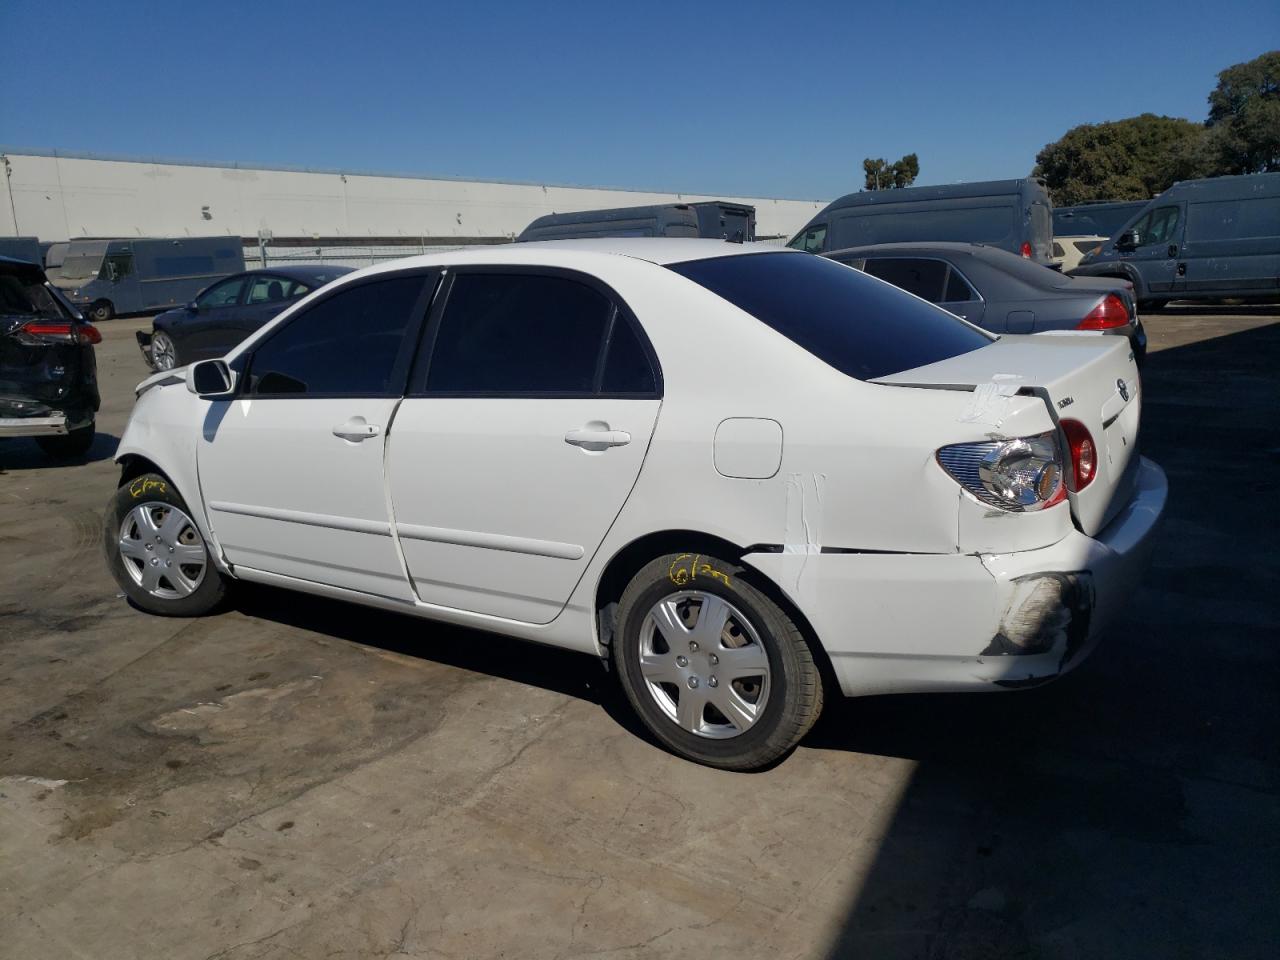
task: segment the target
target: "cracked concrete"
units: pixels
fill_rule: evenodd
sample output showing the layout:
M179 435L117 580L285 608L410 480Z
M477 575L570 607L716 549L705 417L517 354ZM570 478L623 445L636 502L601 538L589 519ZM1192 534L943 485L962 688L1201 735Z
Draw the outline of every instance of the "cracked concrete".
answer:
M50 467L27 441L0 442L0 953L25 958L405 958L879 957L1268 956L1280 932L1272 905L1280 885L1280 768L1276 756L1275 482L1261 464L1280 447L1274 427L1238 410L1280 408L1274 373L1280 353L1275 316L1247 308L1217 317L1193 309L1152 318L1144 449L1168 468L1175 496L1158 564L1117 633L1079 673L1037 692L971 697L905 697L836 704L795 755L767 773L739 776L683 763L646 740L607 675L589 658L296 595L244 588L226 613L193 622L146 617L120 601L98 555L98 512L115 484L109 456L142 374L129 318L103 325L101 437L87 464ZM1228 510L1212 492L1219 481L1236 491Z

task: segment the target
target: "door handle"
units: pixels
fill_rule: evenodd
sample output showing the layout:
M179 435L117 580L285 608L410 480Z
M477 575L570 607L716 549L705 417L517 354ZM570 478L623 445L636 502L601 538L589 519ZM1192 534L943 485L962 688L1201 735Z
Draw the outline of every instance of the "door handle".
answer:
M579 429L571 430L565 434L565 442L591 452L600 452L612 447L622 446L631 442L631 435L624 431L610 429L608 423L593 421Z
M1178 249L1179 249L1177 244L1170 244L1168 247L1168 258L1176 258L1178 254Z
M333 435L350 442L359 442L377 436L380 432L380 427L366 422L363 417L356 416L341 424L334 426L332 430Z
M1180 277L1185 276L1186 272L1186 266L1185 262L1180 262L1177 266L1176 271L1176 275Z

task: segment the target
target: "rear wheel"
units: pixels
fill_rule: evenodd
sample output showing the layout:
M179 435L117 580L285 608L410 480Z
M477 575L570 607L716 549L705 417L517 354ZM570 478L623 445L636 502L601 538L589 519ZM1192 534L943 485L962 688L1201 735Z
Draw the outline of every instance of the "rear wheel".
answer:
M177 349L176 345L168 333L161 331L155 331L151 343L151 356L154 369L158 371L165 371L173 369L179 365Z
M48 456L55 459L74 459L84 456L92 445L95 434L95 424L91 422L86 426L74 429L65 434L45 436L35 438L42 451Z
M215 608L225 594L225 580L213 564L210 552L184 501L166 478L157 474L145 474L120 487L109 503L104 518L103 537L107 562L115 580L136 605L152 613L173 616L199 616Z
M88 311L89 318L94 322L104 322L110 320L114 315L114 306L109 300L101 299L94 302L90 307Z
M638 572L622 595L612 655L619 679L634 709L657 739L678 754L699 763L730 770L751 770L766 766L794 747L815 722L822 708L822 682L807 641L785 611L743 578L743 568L711 556L683 554L660 557Z

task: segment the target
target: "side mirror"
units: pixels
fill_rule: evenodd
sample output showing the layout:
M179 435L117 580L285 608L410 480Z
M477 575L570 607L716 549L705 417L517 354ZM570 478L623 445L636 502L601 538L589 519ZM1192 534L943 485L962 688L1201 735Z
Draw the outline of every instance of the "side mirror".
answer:
M1117 249L1122 250L1131 250L1136 249L1139 245L1139 237L1136 231L1128 230L1121 234L1115 244Z
M192 313L199 313L200 311L199 303L194 300L187 304L187 310Z
M189 391L205 399L228 399L235 394L236 376L225 361L220 359L212 359L197 362L189 367L186 382Z

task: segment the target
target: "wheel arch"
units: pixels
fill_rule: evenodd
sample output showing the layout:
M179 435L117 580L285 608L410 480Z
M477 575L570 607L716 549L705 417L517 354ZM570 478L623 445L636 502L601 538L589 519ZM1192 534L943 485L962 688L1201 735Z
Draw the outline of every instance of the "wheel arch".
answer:
M174 483L172 477L156 463L143 455L135 453L127 453L118 457L117 461L120 468L120 476L117 486L123 486L138 477L150 473L154 473L164 477L169 483Z
M812 624L799 608L772 579L744 561L754 548L736 544L720 536L696 530L673 529L652 532L634 539L614 553L604 568L595 585L594 622L597 642L607 662L615 629L618 603L631 578L656 557L676 553L705 554L736 563L744 569L743 578L781 608L800 630L809 644L828 693L838 694L840 689L830 660Z

